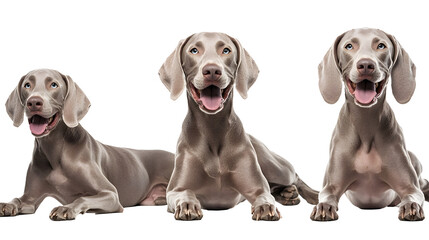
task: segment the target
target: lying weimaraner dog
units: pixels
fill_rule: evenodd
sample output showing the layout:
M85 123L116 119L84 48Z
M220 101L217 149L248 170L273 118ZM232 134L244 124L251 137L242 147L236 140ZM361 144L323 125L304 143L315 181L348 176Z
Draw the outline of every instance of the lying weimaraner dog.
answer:
M337 219L338 202L343 192L355 206L365 209L374 209L399 205L399 220L419 221L424 219L422 204L429 199L429 186L428 181L420 177L422 166L414 154L406 150L403 134L395 118L392 110L386 101L386 87L390 76L392 80L393 95L399 103L407 103L412 96L415 88L415 67L408 55L393 36L385 33L381 30L364 28L352 30L339 35L319 66L319 85L321 93L326 102L333 104L337 101L341 93L342 81L345 86L345 103L340 112L338 121L331 140L330 160L325 175L323 188L319 195L319 203L311 214L311 219L318 221L328 221Z
M252 204L252 219L257 220L278 220L281 216L275 205L275 200L285 205L294 205L299 203L298 191L310 204L316 204L318 192L307 186L298 176L289 162L267 149L260 141L245 133L241 122L232 107L233 84L244 99L247 97L247 91L255 81L259 72L257 65L236 39L222 33L199 33L190 36L179 43L176 49L166 60L159 72L161 80L169 90L173 100L177 99L184 89L186 83L189 110L183 124L181 135L178 141L174 170L167 191L168 212L173 212L177 220L200 220L203 215L201 209L228 209L246 199Z
M81 89L74 83L70 77L53 70L42 69L33 71L22 77L17 87L11 94L6 103L7 111L16 127L20 126L26 113L32 134L36 137L33 158L28 170L24 195L7 203L0 203L0 216L11 216L34 213L45 197L50 196L55 198L62 204L66 205L54 208L50 214L51 220L72 220L80 213L91 212L100 213L123 212L123 207L139 205L157 205L166 204L166 188L174 166L174 154L158 150L136 150L114 147L102 144L95 140L91 136L79 123L89 109L90 102Z

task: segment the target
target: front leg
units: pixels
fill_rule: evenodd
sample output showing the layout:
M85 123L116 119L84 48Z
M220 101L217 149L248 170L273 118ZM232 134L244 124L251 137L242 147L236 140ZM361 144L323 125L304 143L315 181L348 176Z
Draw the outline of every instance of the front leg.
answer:
M201 184L205 182L204 180L207 176L205 175L198 159L194 158L192 153L186 152L186 148L183 148L182 152L178 152L176 155L175 164L170 181L167 188L166 198L167 198L168 211L174 214L175 220L201 220L203 216L200 203L192 189L196 189L201 188Z
M281 214L275 206L275 198L271 195L268 182L264 176L258 163L256 157L256 155L252 147L249 147L249 152L242 152L234 156L231 156L231 160L236 162L234 169L231 170L231 182L234 189L235 189L247 199L252 205L251 211L253 220L277 221L281 218Z
M174 213L175 220L187 220L185 221L194 220L201 220L203 216L202 210L201 209L201 205L199 201L191 190L184 190L182 191L171 191L167 193L167 197L168 211Z
M319 202L314 208L310 216L313 221L333 221L338 219L338 203L340 198L355 179L353 172L351 170L350 161L351 157L349 153L344 154L340 152L336 152L335 149L345 149L341 147L336 147L338 148L334 148L331 158L325 173L324 182L324 186L319 195Z
M393 146L384 152L384 156L392 163L386 166L383 172L383 178L399 196L401 200L399 207L399 212L398 219L404 221L420 221L425 218L422 206L426 198L420 188L419 179L416 170L413 166L409 153L405 150L403 146Z
M119 196L115 187L104 175L98 166L93 162L86 162L82 161L81 164L72 164L63 168L63 171L67 171L68 181L71 186L56 186L59 188L65 188L78 189L70 196L65 196L59 192L57 197L66 200L68 204L53 209L49 216L51 220L59 221L60 220L74 220L78 214L82 214L87 212L104 213L122 212L123 208L119 200ZM81 197L72 198L77 195Z
M0 217L9 216L15 216L21 214L33 214L36 210L38 206L34 200L28 200L28 199L25 195L20 198L14 198L13 200L8 203L0 203Z
M36 166L31 163L27 172L26 182L23 196L14 199L8 203L0 203L0 217L7 216L15 216L21 214L33 214L37 209L45 197L49 195L52 190L48 182L45 181L43 177L41 177L37 174L35 172L41 173L40 169L35 170Z
M333 221L338 219L338 213L337 215L338 207L338 203L339 199L342 194L338 193L333 190L336 189L332 184L327 184L322 190L319 194L319 202L314 208L310 216L311 220L316 221Z
M66 205L57 207L52 210L49 216L51 220L57 221L64 220L71 220L75 219L78 214L83 214L89 210L96 213L103 213L122 212L123 208L119 202L118 194L114 191L110 191L106 190L92 196L87 196L78 198L71 203Z

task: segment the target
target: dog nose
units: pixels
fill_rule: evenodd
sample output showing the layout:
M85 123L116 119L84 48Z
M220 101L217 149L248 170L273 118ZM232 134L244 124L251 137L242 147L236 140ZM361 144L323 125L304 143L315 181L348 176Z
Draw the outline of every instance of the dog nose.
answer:
M202 72L204 79L207 80L213 81L217 80L221 77L222 73L222 71L218 65L214 64L207 64L207 65L203 67Z
M362 74L370 74L374 71L375 67L375 62L373 60L365 58L366 59L362 59L357 62L357 68L359 73Z
M30 97L27 101L27 108L31 111L40 111L42 109L43 105L43 99L40 97L38 97L34 96L36 97Z

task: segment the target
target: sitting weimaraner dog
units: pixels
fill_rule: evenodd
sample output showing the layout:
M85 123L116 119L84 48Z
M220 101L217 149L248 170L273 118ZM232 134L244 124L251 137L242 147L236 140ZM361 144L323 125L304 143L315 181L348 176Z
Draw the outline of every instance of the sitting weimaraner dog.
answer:
M310 204L316 204L318 192L311 189L300 179L289 162L267 149L260 141L245 133L241 122L232 107L233 84L244 99L247 97L247 91L255 81L259 72L257 65L236 39L221 33L199 33L190 36L179 43L176 49L166 60L159 72L161 80L169 90L173 100L177 99L186 86L189 110L183 124L181 135L178 141L174 170L167 191L168 212L173 212L177 220L199 220L203 217L201 209L228 209L246 199L252 204L252 219L257 220L278 220L281 216L275 205L275 200L285 205L294 205L299 203L298 191Z
M412 96L415 88L415 67L408 55L393 36L385 33L381 30L364 28L352 30L339 35L319 66L319 85L321 93L326 102L333 104L337 101L341 93L342 81L345 86L345 103L340 112L338 121L331 140L330 160L325 175L323 188L319 195L319 203L311 214L311 219L318 221L329 221L338 219L337 211L339 199L344 193L355 206L365 209L374 209L399 205L399 220L419 221L424 219L422 204L429 199L429 182L420 176L422 168L420 163L414 154L406 150L403 134L395 118L392 110L386 101L386 88L390 75L392 83L393 95L399 103L407 103Z
M20 126L26 113L32 134L36 137L33 158L27 173L26 184L23 196L15 199L8 203L0 203L0 216L11 216L34 213L44 198L48 196L54 197L62 204L66 205L54 208L50 214L51 220L72 220L80 213L91 212L100 213L123 212L123 207L139 205L157 205L166 204L166 188L174 166L174 154L158 150L135 150L104 145L95 140L91 136L79 123L89 109L90 103L81 89L74 83L70 77L53 70L42 69L33 71L22 77L17 87L11 94L6 103L7 112L12 119L16 127Z

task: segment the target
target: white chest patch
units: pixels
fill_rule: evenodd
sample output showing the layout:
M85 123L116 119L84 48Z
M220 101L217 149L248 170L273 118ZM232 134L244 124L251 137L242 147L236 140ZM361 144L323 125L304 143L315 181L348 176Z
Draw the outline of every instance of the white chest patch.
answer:
M65 183L67 180L66 176L65 176L60 168L53 170L49 175L47 181L48 179L48 182L55 186L61 185Z
M382 161L380 156L377 151L373 148L368 152L364 151L362 148L357 151L356 156L354 163L355 170L359 173L361 174L368 173L372 173L377 174L381 172L382 165Z

